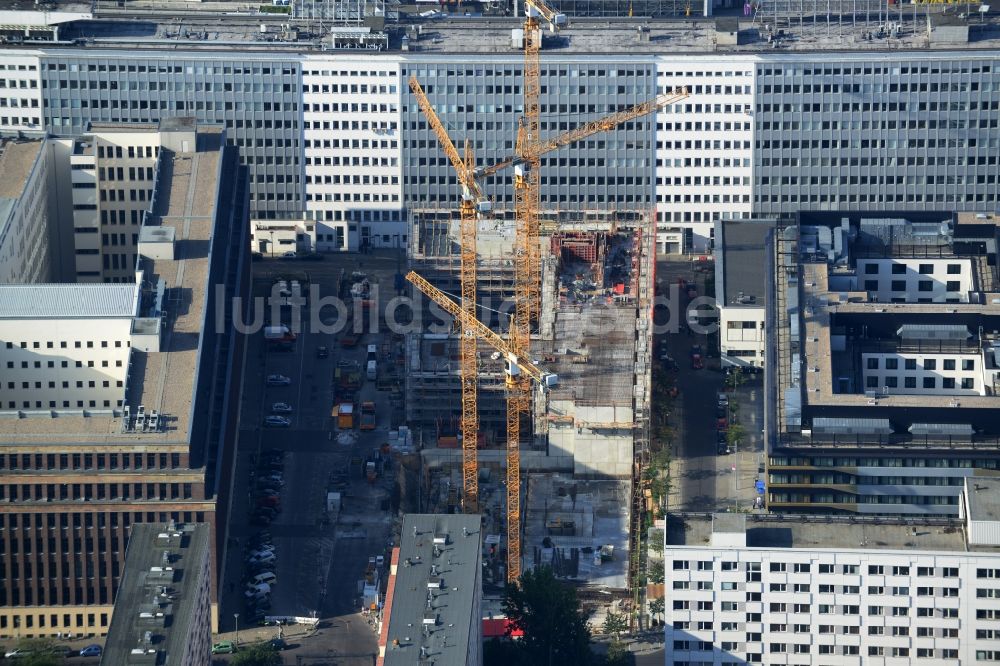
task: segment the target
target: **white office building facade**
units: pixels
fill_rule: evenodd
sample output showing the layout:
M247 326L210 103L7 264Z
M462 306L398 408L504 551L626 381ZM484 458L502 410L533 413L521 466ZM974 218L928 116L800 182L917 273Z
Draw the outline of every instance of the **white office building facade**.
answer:
M791 214L803 210L992 210L1000 199L1000 54L994 51L733 53L605 55L562 51L542 55L543 135L551 135L677 87L687 87L692 96L670 108L544 158L541 185L542 204L553 209L646 209L656 213L658 251L704 253L712 248L712 220ZM36 50L5 50L5 59L26 70L5 71L30 111L32 95L41 95L41 124L28 112L8 113L8 130L39 130L74 135L87 131L88 122L152 122L164 116L192 115L200 121L224 123L251 171L252 203L257 219L310 219L317 222L317 248L330 251L407 244L409 210L415 207L444 208L459 198L453 174L406 85L409 74L424 72L428 94L457 145L471 137L482 165L510 155L521 109L522 56L512 51L493 55L389 52L353 54L179 50L50 47ZM509 174L499 173L484 184L500 208L512 208Z
M741 543L720 544L716 541L690 546L665 545L665 642L667 666L735 666L739 664L825 665L876 664L885 666L910 664L945 665L995 663L1000 657L1000 552L932 551L916 546L924 532L949 528L924 526L914 527L913 544L881 548L880 526L871 524L863 541L850 543L854 529L838 530L842 536L818 547L747 547ZM782 524L768 526L780 533ZM812 517L819 524L824 517Z

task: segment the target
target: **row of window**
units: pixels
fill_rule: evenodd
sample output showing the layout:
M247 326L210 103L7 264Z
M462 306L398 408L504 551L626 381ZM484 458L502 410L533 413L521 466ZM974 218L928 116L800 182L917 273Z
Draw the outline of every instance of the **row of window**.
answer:
M304 148L323 148L328 149L332 148L372 149L389 149L394 150L398 148L398 142L393 140L343 139L335 139L316 139L312 140L308 139L304 140Z
M897 376L888 376L868 375L865 381L865 387L871 389L882 387L893 388L898 388L899 381ZM951 390L957 387L963 390L976 390L976 382L974 378L961 378L960 383L956 384L956 378L940 378L940 388L944 390ZM921 389L938 389L938 377L922 377L921 382ZM917 377L903 377L903 388L910 389L917 389Z
M107 63L47 63L44 69L48 71L93 72L150 73L182 73L192 75L211 75L215 74L228 75L273 75L293 76L297 74L297 68L293 66L286 66L280 67L254 64L242 66L218 66L162 64L118 64L114 61Z
M867 565L867 575L886 575L887 570L892 576L911 576L911 569L915 569L918 577L938 576L948 578L957 578L960 570L956 567L935 567L899 565L887 567L886 565ZM773 573L813 573L813 563L805 562L787 563L783 562L770 562L767 569ZM853 564L838 565L819 562L816 566L816 573L823 574L860 575L861 565ZM675 571L687 570L708 571L714 570L714 560L697 560L693 569L689 560L673 560L671 568ZM751 572L761 571L761 562L751 562L721 561L720 571L734 571L745 570Z
M10 410L25 409L59 409L60 401L51 400L46 403L47 407L43 405L43 401L37 400L32 403L33 401L23 400L18 407L17 401L8 401L6 408ZM104 408L112 408L112 400L92 400L75 400L77 401L65 400L61 401L61 408L66 409L72 409L74 405L78 409L103 407ZM113 402L115 407L121 407L124 401L120 399Z
M889 75L893 76L922 74L975 73L988 73L992 71L990 64L972 65L957 62L942 64L938 63L906 66L888 66L872 65L848 67L839 67L797 68L791 66L787 69L781 68L762 68L758 70L758 76L796 77L809 76Z
M947 263L937 262L935 263L921 263L917 265L918 273L924 275L934 275L943 264L948 275L960 275L964 266L960 263ZM891 274L896 275L905 275L908 271L912 270L911 266L904 263L893 262L889 265ZM869 275L876 275L880 273L884 264L880 262L866 262L864 265L864 274Z
M899 358L881 358L877 356L869 356L866 360L866 367L870 370L879 370L883 361L885 370L897 370L899 366ZM937 370L937 359L931 358L920 359L904 358L904 369L910 371L918 370L918 360L920 360L920 367L925 371L932 371ZM941 359L942 371L955 371L957 366L957 359ZM976 367L975 359L961 359L961 371L975 371Z
M0 501L16 502L21 501L108 501L192 499L192 484L188 483L135 483L71 484L19 484L10 483L0 485ZM12 552L18 552L17 541L11 541ZM0 539L0 553L5 552L5 542ZM24 552L30 552L30 546Z
M830 457L826 456L808 457L794 457L772 456L769 461L769 467L793 466L798 467L856 467L941 468L954 468L961 469L978 468L997 469L998 461L994 459L976 459L941 457L937 458L927 458L915 456L906 458L894 457Z
M130 341L115 340L113 341L102 340L98 346L101 348L108 348L112 347L116 348L129 347ZM95 348L95 340L89 340L83 341L77 340L73 342L73 348L79 349L84 348L90 349ZM12 341L5 342L6 349L12 349L16 346L22 349L29 349L29 341L21 341L16 343ZM42 349L42 342L37 340L30 343L30 349ZM55 341L46 341L43 348L50 349L55 349ZM58 347L62 349L69 349L69 341L59 341ZM7 367L13 367L9 362Z
M182 456L178 453L132 453L92 454L88 453L34 454L0 454L0 470L54 471L71 470L131 470L180 469L182 465ZM92 514L87 513L86 518L86 525L90 527ZM55 514L49 514L50 526L54 526ZM40 519L36 513L36 526L41 526ZM60 520L66 525L66 515L62 514ZM76 526L79 526L79 514L73 514L76 518ZM97 526L103 527L103 516L100 516L101 523ZM4 526L0 520L0 531ZM24 520L31 520L27 515ZM15 519L12 524L18 524Z

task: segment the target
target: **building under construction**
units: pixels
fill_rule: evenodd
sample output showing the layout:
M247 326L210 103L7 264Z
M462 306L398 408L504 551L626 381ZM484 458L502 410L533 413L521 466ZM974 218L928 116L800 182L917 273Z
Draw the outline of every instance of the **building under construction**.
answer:
M535 391L530 421L522 424L521 456L526 532L522 557L526 568L560 555L560 540L573 541L565 557L589 560L606 545L604 565L568 566L566 575L607 587L625 587L629 494L636 455L644 453L649 397L654 236L651 215L644 211L543 213L541 311L531 344L533 362L558 376L558 385L545 392ZM458 511L461 489L459 342L448 318L437 317L424 307L424 332L408 336L407 421L422 447L428 511ZM483 342L478 361L480 495L488 533L503 534L503 494L500 487L506 444L504 360ZM500 214L480 224L477 246L479 319L503 334L513 290L513 223ZM414 214L410 266L440 289L452 295L459 293L458 219L451 211L427 211ZM552 532L548 514L553 511L544 491L530 492L554 482L551 473L560 473L562 488L587 484L579 493L588 500L567 504L566 513L581 515ZM622 570L611 576L616 562Z

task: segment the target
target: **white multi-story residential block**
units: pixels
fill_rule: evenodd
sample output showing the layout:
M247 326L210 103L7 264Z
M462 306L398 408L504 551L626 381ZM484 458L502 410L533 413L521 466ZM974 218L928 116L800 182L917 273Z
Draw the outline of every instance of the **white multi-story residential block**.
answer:
M754 127L752 112L754 100L754 65L753 61L728 58L673 58L658 56L657 61L657 93L684 88L690 93L690 97L659 112L656 118L656 184L657 248L660 253L708 253L713 245L714 220L737 219L750 217L752 211Z
M847 666L853 664L938 666L995 662L1000 656L1000 548L1000 483L976 477L967 480L963 498L964 520L945 521L849 519L830 516L779 516L735 514L680 514L668 516L664 555L666 664L670 666L760 664Z
M304 59L302 90L305 164L305 205L307 218L316 222L316 250L354 250L367 247L405 247L408 236L402 202L400 119L400 77L398 61L390 58L373 59L359 56L328 57L312 56Z
M59 241L59 228L49 202L54 186L52 173L54 165L53 151L48 141L36 140L0 140L0 284L16 283L21 284L53 280L59 267L54 266L54 249Z

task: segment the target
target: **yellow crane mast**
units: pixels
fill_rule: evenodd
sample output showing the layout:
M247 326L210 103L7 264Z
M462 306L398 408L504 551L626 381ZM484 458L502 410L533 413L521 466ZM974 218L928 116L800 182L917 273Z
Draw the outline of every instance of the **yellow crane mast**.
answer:
M474 320L476 315L477 285L476 263L477 259L477 228L479 215L490 212L491 203L483 194L474 176L475 162L469 139L465 141L464 156L459 154L416 77L411 76L409 84L421 110L435 133L442 148L452 164L462 188L462 199L460 207L460 264L461 308ZM478 513L478 459L477 450L479 426L478 411L478 393L477 337L463 327L460 337L460 357L463 500L463 510L467 513Z

